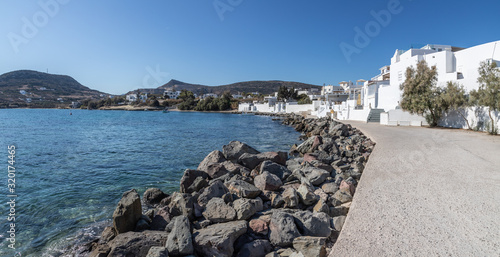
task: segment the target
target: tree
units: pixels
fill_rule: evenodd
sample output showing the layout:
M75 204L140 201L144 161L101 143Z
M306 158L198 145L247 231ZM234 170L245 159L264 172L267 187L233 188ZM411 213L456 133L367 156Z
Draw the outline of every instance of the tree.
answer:
M159 101L156 99L154 99L154 100L150 102L150 106L153 107L159 107L160 105Z
M491 126L488 132L491 134L497 134L498 128L495 128L495 121L492 115L492 111L500 111L500 71L497 67L497 63L493 61L490 63L484 61L480 63L478 80L477 80L480 85L477 91L473 90L471 93L472 102L476 105L488 107L489 109L489 115L491 122Z
M468 107L469 103L463 85L449 81L442 95L443 104L446 111L450 110L454 110L458 112L467 124L469 130L472 130L467 118L466 119L465 114L460 111L460 108L464 108Z
M299 104L311 104L312 102L312 101L306 94L302 94L297 97L298 103Z
M178 106L179 109L182 110L192 110L196 105L195 98L193 92L185 90L182 90L178 98L179 99L183 100L182 101Z
M441 97L442 89L436 86L437 78L437 70L436 66L428 67L427 62L423 60L419 62L418 61L416 69L412 66L407 68L405 82L400 87L403 92L402 99L400 104L403 110L408 111L413 114L425 115L427 121L431 127L437 126L439 120L445 107Z
M284 100L288 99L288 89L284 86L280 86L278 90L278 100Z

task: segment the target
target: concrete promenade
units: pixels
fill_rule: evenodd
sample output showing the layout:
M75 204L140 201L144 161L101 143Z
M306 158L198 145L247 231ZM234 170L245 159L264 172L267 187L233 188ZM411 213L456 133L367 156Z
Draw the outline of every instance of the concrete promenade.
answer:
M376 124L357 122L347 122L358 128L377 143L376 147L369 160L356 191L351 208L340 236L329 256L500 256L500 136L492 136L482 133L448 129L435 129L416 127L390 127Z

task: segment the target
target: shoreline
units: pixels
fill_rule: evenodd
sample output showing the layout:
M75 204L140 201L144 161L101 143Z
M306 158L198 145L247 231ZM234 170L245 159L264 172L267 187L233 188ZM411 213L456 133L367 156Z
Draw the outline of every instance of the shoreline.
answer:
M331 249L340 232L365 165L375 144L355 128L326 118L306 118L292 114L258 114L269 116L279 116L282 124L292 126L308 138L301 144L292 146L290 152L271 152L261 153L241 142L233 141L223 147L223 151L213 151L202 161L196 170L186 170L180 182L180 190L169 196L157 188L149 188L141 198L135 190L125 192L113 215L113 226L105 228L100 238L89 245L85 252L93 256L106 256L121 253L131 253L141 257L151 253L169 252L173 254L188 254L231 256L238 250L240 254L259 252L265 254L271 253L276 255L302 252L306 256L315 253L325 256ZM142 205L152 207L145 212ZM221 233L226 234L228 238L216 236ZM140 243L130 244L132 238Z

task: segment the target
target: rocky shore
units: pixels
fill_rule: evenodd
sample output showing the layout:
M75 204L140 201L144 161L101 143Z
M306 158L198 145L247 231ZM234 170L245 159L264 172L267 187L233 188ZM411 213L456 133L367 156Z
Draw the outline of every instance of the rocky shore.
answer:
M324 118L318 119L307 119L297 115L284 115L280 117L284 125L291 125L298 131L303 132L304 142L291 148L290 152L260 152L241 142L233 141L223 147L221 151L213 151L201 162L196 170L186 170L180 182L180 191L169 195L156 188L148 188L141 198L135 190L126 191L119 202L113 215L113 226L105 228L100 238L92 243L83 254L94 257L111 256L145 256L149 257L174 256L262 256L270 257L287 256L326 256L341 230L365 165L375 144L356 129L344 124Z

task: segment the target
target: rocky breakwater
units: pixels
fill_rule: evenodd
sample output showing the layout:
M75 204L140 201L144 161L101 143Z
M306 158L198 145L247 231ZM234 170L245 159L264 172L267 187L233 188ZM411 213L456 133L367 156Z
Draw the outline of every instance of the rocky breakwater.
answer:
M293 146L290 152L260 152L242 142L234 141L223 147L223 151L213 151L201 162L196 170L186 170L180 182L180 191L169 195L156 188L150 188L144 194L141 201L137 192L133 190L124 193L113 215L113 227L107 227L100 238L91 245L88 256L146 256L150 257L171 256L325 256L334 243L342 227L365 164L374 146L360 131L350 126L326 119L306 119L296 115L288 115L283 118L283 123L302 131L307 138L302 144Z

